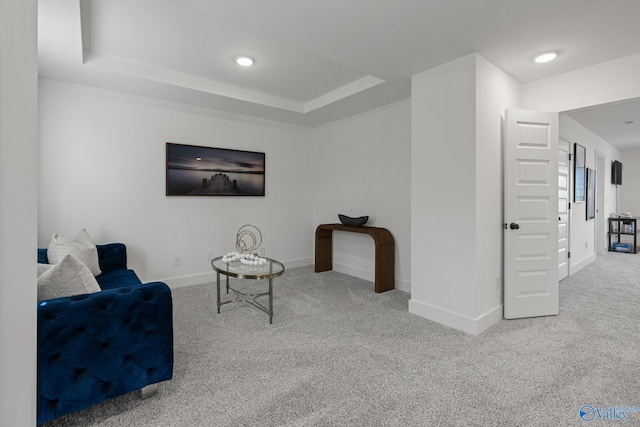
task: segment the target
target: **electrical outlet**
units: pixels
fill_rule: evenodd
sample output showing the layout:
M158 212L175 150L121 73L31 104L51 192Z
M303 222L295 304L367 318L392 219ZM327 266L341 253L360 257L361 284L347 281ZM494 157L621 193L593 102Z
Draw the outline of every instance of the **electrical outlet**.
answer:
M179 255L174 255L173 258L173 266L180 266L181 264L181 256Z
M588 242L585 241L585 249L589 248L588 247Z
M209 261L213 260L214 256L213 258L213 251L211 250L206 252L206 261Z
M497 275L496 278L496 291L500 291L501 289L501 280L500 275Z

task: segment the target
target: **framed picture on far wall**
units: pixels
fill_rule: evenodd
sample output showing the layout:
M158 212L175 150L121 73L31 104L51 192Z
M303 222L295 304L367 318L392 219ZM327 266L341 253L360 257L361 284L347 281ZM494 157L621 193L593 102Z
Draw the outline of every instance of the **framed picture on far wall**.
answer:
M586 189L586 220L594 219L596 212L595 206L596 196L595 185L596 187L596 170L587 168L586 171L587 178Z
M166 196L265 196L265 153L219 148L171 143L166 143Z
M574 202L584 202L586 197L585 193L586 187L586 151L585 147L576 143L574 145Z

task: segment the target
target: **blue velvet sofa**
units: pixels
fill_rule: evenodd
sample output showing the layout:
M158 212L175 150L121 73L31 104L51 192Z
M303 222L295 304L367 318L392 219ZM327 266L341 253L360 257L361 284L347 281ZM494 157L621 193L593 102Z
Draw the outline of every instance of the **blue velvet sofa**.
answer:
M41 424L56 417L86 408L113 397L141 389L148 385L171 379L173 372L173 331L171 291L166 284L159 282L142 284L133 270L127 269L127 257L125 244L113 243L97 246L101 273L96 279L102 290L96 293L39 301L37 311L38 357L37 378L37 423ZM47 263L47 249L38 249L38 263Z

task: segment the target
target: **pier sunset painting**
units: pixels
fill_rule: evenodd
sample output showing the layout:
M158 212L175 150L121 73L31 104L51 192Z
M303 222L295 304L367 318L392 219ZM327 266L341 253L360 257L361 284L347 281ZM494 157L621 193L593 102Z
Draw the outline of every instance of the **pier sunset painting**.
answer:
M199 146L170 143L166 143L166 196L265 196L265 153Z

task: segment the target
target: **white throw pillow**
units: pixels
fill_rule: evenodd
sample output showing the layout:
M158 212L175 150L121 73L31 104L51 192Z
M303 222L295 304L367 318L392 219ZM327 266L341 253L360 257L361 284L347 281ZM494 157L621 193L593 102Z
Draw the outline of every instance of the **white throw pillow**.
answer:
M39 277L44 273L54 267L54 265L50 264L46 264L38 263L37 266L37 276Z
M37 281L38 287L38 301L83 294L99 292L101 289L93 275L87 266L72 255L66 255L61 262L57 264L39 276Z
M76 236L73 241L71 241L59 235L54 233L48 248L47 255L50 264L57 264L69 253L84 263L90 270L95 277L101 274L99 263L97 248L84 228Z

